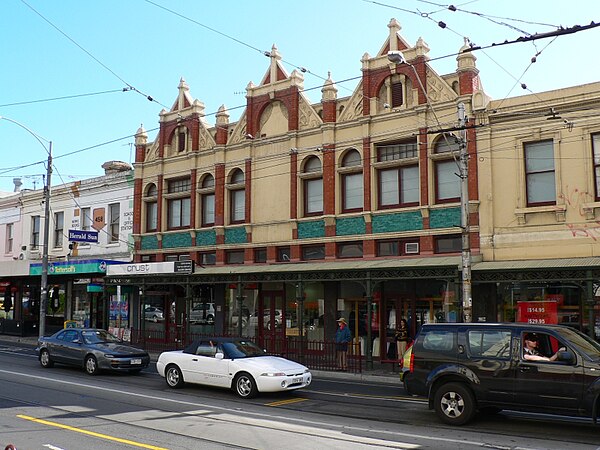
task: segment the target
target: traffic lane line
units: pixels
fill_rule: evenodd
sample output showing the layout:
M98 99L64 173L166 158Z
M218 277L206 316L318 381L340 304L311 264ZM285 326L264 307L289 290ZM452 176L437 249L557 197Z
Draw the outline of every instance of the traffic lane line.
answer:
M24 415L17 415L16 417L26 420L44 425L55 427L71 431L102 439L121 443L141 448L153 450L168 450L168 449L138 442L90 431L46 420Z
M265 406L273 406L271 407L278 406L287 405L302 402L307 400L309 399L303 398L289 398L291 399L287 399L274 402L265 404Z

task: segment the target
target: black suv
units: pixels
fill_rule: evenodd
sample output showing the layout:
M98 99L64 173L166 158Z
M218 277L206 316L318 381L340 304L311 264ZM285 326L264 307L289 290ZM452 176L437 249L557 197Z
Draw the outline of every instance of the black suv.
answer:
M447 323L423 325L411 348L405 354L401 378L408 394L428 397L430 409L434 409L439 417L448 424L461 425L472 419L477 412L496 412L505 409L591 417L596 424L600 411L600 344L575 329L557 325L532 325L520 323ZM536 347L532 352L538 356L532 357L528 346ZM535 340L535 344L524 342L525 338Z

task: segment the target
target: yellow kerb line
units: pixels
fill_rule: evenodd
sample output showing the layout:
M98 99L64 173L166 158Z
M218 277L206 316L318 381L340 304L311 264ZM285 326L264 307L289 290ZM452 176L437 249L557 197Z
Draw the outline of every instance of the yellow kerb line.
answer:
M268 406L279 406L283 405L296 403L308 400L305 398L292 398L294 399L289 399L271 403L265 405Z
M16 415L19 418L42 424L84 434L103 439L117 442L137 447L155 450L169 450L162 447L158 447L129 440L115 437L82 429L45 420L23 415Z

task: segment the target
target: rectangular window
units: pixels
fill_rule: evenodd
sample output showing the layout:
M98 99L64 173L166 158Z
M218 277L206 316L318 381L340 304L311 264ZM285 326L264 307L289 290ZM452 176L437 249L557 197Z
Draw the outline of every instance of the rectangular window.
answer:
M60 248L63 246L64 228L64 212L58 212L54 214L54 248Z
M399 241L377 241L377 256L381 257L388 256L400 256L400 248Z
M91 229L92 218L91 213L91 209L88 207L84 208L81 208L80 213L80 224L81 230L88 231Z
M456 253L462 251L462 239L460 235L451 235L449 236L439 236L434 238L435 244L435 253Z
M109 213L109 232L108 243L114 243L119 241L120 217L120 204L117 203L108 205Z
M171 229L176 228L189 227L190 223L191 209L191 205L190 198L182 198L180 199L173 199L168 201L168 228Z
M258 249L254 249L254 262L257 263L266 263L267 259L267 249L265 248L256 248Z
M596 201L600 200L600 133L592 135L592 140L593 158L594 168L595 190L595 195Z
M308 245L302 247L302 260L321 260L325 259L325 245Z
M215 219L215 194L203 194L202 197L202 226L210 226L214 225Z
M244 262L244 253L246 253L242 250L232 250L226 252L226 260L227 264L243 264Z
M460 179L457 175L458 169L456 162L453 160L438 161L435 163L436 187L436 202L455 202L460 200L460 191L461 193Z
M343 190L344 194L343 199L343 211L361 210L363 207L363 178L362 173L357 173L355 174L347 174L343 176Z
M305 209L306 215L315 215L322 214L323 210L323 178L318 178L316 179L311 179L305 180Z
M30 244L31 250L37 250L40 245L40 216L33 216L31 223L31 240Z
M231 190L231 223L241 223L245 221L245 189L240 189L238 190Z
M184 132L179 132L178 135L178 152L182 152L185 151L186 145L186 133Z
M337 243L337 258L363 258L363 242L350 242L348 243Z
M10 224L6 224L6 236L5 253L12 253L13 249L13 242L14 224L12 223L8 223Z
M554 164L554 155L553 140L547 140L533 143L526 143L524 147L527 197L527 206L551 205L556 203L555 171Z
M158 207L157 202L146 202L146 231L156 231L158 222Z
M393 161L401 160L409 158L416 158L418 155L418 148L416 139L399 143L380 145L377 146L377 152L378 162Z
M200 262L202 266L215 265L216 263L216 253L214 252L202 252L204 253L200 253Z
M404 206L418 205L419 199L419 173L418 166L406 166L382 170L379 171L380 207L385 208Z
M391 95L392 107L398 107L402 105L403 103L403 86L401 82L393 82L391 85Z
M181 193L190 192L191 188L191 178L183 178L185 179L171 180L168 183L168 194L177 193Z
M284 247L278 247L277 250L277 261L280 262L289 262L291 258L291 253L289 245Z

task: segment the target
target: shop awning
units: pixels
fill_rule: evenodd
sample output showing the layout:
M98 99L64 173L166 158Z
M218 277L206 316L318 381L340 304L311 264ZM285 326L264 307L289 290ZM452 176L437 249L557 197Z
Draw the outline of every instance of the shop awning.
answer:
M590 257L588 258L568 258L524 260L498 261L473 263L472 271L504 271L535 270L558 269L596 269L600 268L600 257Z

